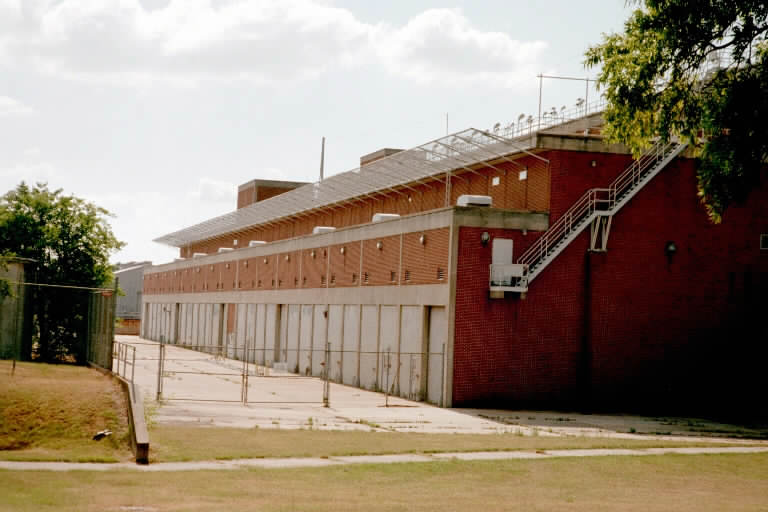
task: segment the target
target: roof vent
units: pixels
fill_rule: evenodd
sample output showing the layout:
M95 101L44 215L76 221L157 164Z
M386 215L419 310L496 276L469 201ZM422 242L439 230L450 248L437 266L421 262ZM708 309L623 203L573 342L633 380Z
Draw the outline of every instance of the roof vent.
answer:
M336 229L335 227L323 226L315 226L313 229L312 234L319 234L331 232L335 231Z
M248 245L248 247L253 247L263 245L267 243L266 241L256 240L251 240Z
M399 214L381 213L375 213L372 218L372 222L375 223L390 220L401 218Z
M457 201L457 206L492 207L492 199L490 196L478 195L460 195Z
M194 258L198 258L202 257L207 256L207 253L196 252L191 256Z
M225 247L221 247L218 249L218 253L223 253L230 252L234 250L233 248Z

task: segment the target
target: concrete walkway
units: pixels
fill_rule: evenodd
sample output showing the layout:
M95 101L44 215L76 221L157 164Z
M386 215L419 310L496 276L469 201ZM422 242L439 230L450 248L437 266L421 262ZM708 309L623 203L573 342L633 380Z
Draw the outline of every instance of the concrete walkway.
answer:
M340 456L324 458L270 458L215 461L154 463L150 465L138 465L130 463L84 463L0 461L0 470L55 471L70 471L74 470L93 471L128 470L147 472L211 470L234 470L248 468L277 469L288 468L306 468L336 466L358 464L383 464L425 462L436 462L450 460L475 461L492 460L548 459L563 457L637 456L676 454L690 455L711 454L749 454L768 453L768 447L762 447L670 448L620 449L591 449L475 452L463 452L424 454L405 454L354 456Z
M163 400L155 403L159 344L133 336L117 335L116 340L136 347L136 365L134 376L150 409L153 423L171 425L197 425L246 428L386 431L399 432L486 434L513 433L521 435L610 437L647 440L650 433L658 440L676 440L730 442L729 438L764 438L768 432L698 419L567 413L550 411L515 411L445 408L389 396L387 408L384 394L335 383L331 384L330 407L322 407L322 380L263 368L271 377L256 377L256 365L249 365L248 405L241 404L243 362L194 351L177 346L166 345L166 355ZM129 364L126 373L132 374Z

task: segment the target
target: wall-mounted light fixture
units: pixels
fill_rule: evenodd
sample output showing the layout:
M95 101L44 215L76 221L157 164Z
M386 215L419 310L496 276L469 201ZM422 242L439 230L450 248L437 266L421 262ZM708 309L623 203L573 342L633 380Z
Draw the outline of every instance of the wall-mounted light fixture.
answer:
M421 234L419 238L419 242L421 245L425 245L426 243L426 236L425 234Z
M490 240L490 234L486 231L481 234L481 238L480 240L482 245L485 246L487 245Z
M343 255L344 253L345 255L346 249L345 247L341 247L340 249L340 253Z
M316 254L315 250L312 250L310 254L311 254L311 258L315 259L316 258Z
M595 160L591 160L590 164L593 168L597 167L597 161Z
M290 255L285 255L285 260L286 262L290 261Z
M671 263L673 258L676 253L678 249L676 244L672 241L668 241L665 245L665 251L668 261L668 263Z
M383 242L381 241L377 241L376 246L377 249L379 250L383 250Z

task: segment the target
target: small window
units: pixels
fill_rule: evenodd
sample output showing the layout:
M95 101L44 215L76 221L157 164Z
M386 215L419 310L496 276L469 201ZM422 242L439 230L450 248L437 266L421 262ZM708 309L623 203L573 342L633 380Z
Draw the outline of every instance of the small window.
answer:
M445 276L445 272L443 268L442 267L438 267L437 270L437 279L440 280L444 280Z
M330 284L335 286L336 280L335 274L332 274L330 280Z
M523 170L519 171L519 181L522 181L527 180L527 170Z
M498 176L494 176L493 178L492 176L491 185L494 186L498 186L500 183L500 177Z
M760 237L760 249L763 250L767 250L768 252L768 234L761 234Z
M369 276L368 272L364 272L363 277L363 281L365 284L369 283Z
M257 287L260 288L262 287L262 282L263 281L259 280L257 282Z
M356 273L352 273L352 278L351 276L352 283L357 283L358 277Z
M294 281L294 285L295 287L298 286L298 278L295 278Z
M282 280L278 280L277 285L278 288L282 287ZM274 285L274 280L273 282L273 287Z
M306 286L307 281L307 277L305 275L302 280L302 285L305 286Z
M395 282L396 280L396 273L395 271L391 271L390 274L390 282Z
M326 276L324 275L322 276L321 277L321 286L325 286L326 284Z
M411 281L411 275L410 270L405 270L404 275L404 280L407 282Z

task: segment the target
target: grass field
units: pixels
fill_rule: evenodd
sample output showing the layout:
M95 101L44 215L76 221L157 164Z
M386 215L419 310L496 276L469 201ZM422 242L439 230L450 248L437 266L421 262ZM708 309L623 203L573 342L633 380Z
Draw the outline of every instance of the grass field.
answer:
M663 441L650 437L646 440L633 440L609 438L581 437L522 436L511 433L501 434L436 434L347 431L251 429L173 426L157 425L150 430L151 447L150 461L155 462L274 457L325 457L329 456L476 451L602 448L636 448L682 446L734 446L733 444L697 443L686 441ZM751 444L747 440L739 445Z
M123 471L97 472L0 472L0 510L27 511L101 511L106 510L195 511L238 510L342 512L423 510L427 511L484 510L559 511L721 511L725 510L764 511L768 505L768 454L755 455L669 455L665 456L574 458L480 462L453 461L381 465L356 465L330 468L144 473Z
M12 362L3 359L0 363L0 458L7 460L51 460L111 462L129 460L131 455L129 443L126 410L123 394L115 381L93 369L68 365L53 365L37 363L18 363L12 376ZM98 442L92 440L93 434L104 429L111 429L114 434Z

